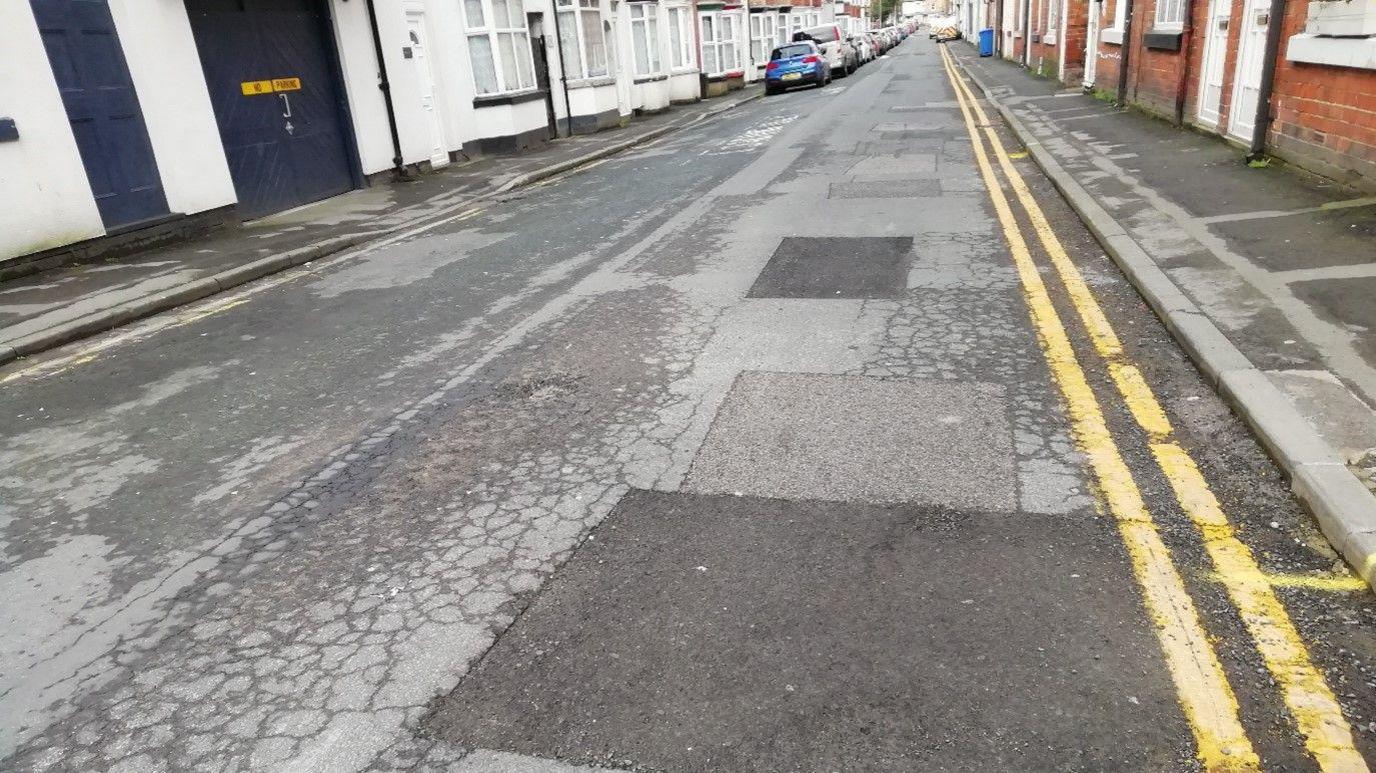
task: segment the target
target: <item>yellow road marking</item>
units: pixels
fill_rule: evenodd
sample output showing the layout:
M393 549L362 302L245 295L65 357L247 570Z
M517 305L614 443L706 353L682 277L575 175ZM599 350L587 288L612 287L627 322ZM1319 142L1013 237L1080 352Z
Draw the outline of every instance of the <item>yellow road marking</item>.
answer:
M1264 581L1273 588L1297 588L1333 592L1366 592L1370 587L1363 578L1352 575L1305 575L1283 574L1263 574ZM1216 572L1208 576L1213 581L1222 583L1224 581Z
M989 160L966 99L956 84L957 78L943 48L943 58L974 147L975 157L1011 251L1045 359L1065 400L1077 443L1089 462L1098 483L1099 491L1116 521L1177 692L1177 697L1193 731L1201 760L1211 771L1239 771L1259 769L1259 761L1238 717L1238 704L1190 597L1110 431L1034 262Z
M948 58L948 72L982 124L1003 171L1056 270L1098 353L1109 363L1110 374L1134 418L1151 439L1151 450L1182 508L1199 529L1219 577L1250 632L1263 659L1279 686L1310 752L1324 771L1364 771L1368 768L1353 743L1351 731L1334 696L1320 672L1313 665L1303 640L1250 550L1237 536L1195 462L1174 438L1174 430L1154 394L1136 367L1125 361L1121 344L1106 316L1046 218L967 85L953 71Z

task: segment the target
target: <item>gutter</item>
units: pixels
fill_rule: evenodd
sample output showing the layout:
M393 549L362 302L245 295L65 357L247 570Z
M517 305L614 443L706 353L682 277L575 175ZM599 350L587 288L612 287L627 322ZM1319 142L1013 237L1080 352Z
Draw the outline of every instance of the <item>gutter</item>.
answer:
M1266 138L1273 118L1270 102L1272 94L1286 6L1286 0L1272 0L1269 14L1268 29L1265 50L1263 56L1263 69L1258 93L1257 112L1255 117L1253 134L1248 154L1245 158L1248 163L1262 160L1265 155Z
M393 149L393 175L398 180L409 180L413 179L404 167L399 131L389 81L374 0L365 0L378 67L378 86L383 95Z

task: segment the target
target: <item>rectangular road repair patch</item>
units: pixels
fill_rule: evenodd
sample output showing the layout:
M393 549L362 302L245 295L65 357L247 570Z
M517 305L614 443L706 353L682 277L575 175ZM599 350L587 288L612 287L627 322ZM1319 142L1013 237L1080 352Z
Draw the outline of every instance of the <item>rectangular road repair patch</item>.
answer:
M748 293L749 298L807 298L870 299L900 297L906 286L906 271L912 245L911 237L788 237L783 239Z
M916 506L894 507L633 491L626 496L449 696L437 701L424 729L462 748L500 749L569 763L678 772L713 771L1176 770L1190 766L1189 736L1112 527L1049 517Z

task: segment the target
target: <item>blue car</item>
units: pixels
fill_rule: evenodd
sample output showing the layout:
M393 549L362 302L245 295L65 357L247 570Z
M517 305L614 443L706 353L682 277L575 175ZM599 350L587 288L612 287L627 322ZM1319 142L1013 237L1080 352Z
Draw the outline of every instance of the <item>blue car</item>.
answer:
M808 85L823 86L831 81L831 68L815 43L808 41L799 41L775 48L772 52L766 68L765 81L765 92L770 95L779 93L793 86Z

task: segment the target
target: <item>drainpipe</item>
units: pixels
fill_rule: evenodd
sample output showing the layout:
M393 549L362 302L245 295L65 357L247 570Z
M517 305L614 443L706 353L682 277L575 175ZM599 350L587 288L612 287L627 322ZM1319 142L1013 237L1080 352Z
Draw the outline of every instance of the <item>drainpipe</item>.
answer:
M1272 0L1269 14L1268 31L1264 55L1262 77L1259 86L1257 112L1254 124L1254 131L1246 161L1250 162L1263 160L1265 153L1266 139L1272 119L1270 104L1273 88L1286 5L1285 0Z
M383 94L388 123L394 152L393 161L393 175L396 180L410 180L414 177L404 168L401 145L396 115L390 90L390 84L387 72L382 41L373 0L365 0L378 67L379 88Z
M1032 5L1031 0L1023 0L1024 21L1022 38L1024 47L1023 57L1023 64L1025 68L1030 69L1031 55L1031 27Z
M1126 92L1127 88L1128 74L1132 44L1134 4L1132 0L1117 0L1125 3L1123 38L1120 48L1120 62L1119 66L1117 96L1115 104L1119 107L1127 106L1128 101Z
M1193 0L1183 0L1185 5L1181 43L1181 60L1176 92L1174 123L1176 127L1183 127L1188 85L1188 77L1192 61L1191 50L1193 26Z
M556 35L556 46L559 58L562 89L565 101L565 136L572 136L572 112L567 73L567 65L563 43L562 29L559 18L561 14L556 3L552 3L554 27Z

